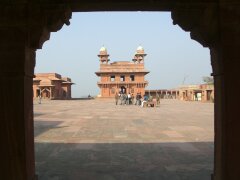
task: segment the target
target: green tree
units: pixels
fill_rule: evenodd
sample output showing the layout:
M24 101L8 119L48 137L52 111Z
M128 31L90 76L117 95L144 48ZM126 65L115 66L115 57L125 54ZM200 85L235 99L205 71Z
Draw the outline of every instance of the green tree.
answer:
M214 81L213 77L209 76L204 76L202 79L205 84L213 84L214 82Z

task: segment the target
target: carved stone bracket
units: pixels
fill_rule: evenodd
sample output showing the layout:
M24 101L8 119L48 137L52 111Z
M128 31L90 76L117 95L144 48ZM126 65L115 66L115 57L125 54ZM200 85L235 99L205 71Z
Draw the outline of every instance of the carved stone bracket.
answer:
M209 47L211 55L211 62L213 70L213 76L218 75L216 74L221 74L222 70L219 66L220 60L217 54L215 53L219 51L218 45L220 37L219 32L219 18L218 7L217 5L213 3L214 4L210 4L204 5L205 4L192 6L194 5L177 6L173 11L172 9L172 13L173 25L178 24L182 29L186 31L190 31L191 40L192 39L194 39L205 47Z
M69 25L70 25L70 20L72 15L72 11L71 10L68 6L64 5L38 5L33 4L29 6L29 14L28 29L30 29L29 34L29 45L37 49L42 47L43 43L48 40L49 40L51 32L55 32L61 29L64 24Z
M12 28L16 36L6 37L7 38L13 38L11 39L22 37L26 42L28 47L35 49L41 48L44 42L49 39L51 32L55 32L61 29L64 24L68 25L70 24L69 19L71 18L72 12L69 6L61 4L46 4L28 3L26 4L20 4L16 6L9 4L0 5L0 30L5 29L11 30Z
M218 9L216 4L196 5L198 6L188 5L183 6L179 6L175 7L172 11L172 13L173 25L178 24L182 29L186 31L190 31L191 38L197 41L203 45L205 47L214 47L216 43L217 43L219 38L218 25Z

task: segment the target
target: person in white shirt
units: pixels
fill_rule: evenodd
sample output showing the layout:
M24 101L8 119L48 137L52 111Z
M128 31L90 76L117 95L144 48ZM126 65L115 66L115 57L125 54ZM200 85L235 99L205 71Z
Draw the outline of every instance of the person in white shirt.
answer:
M131 95L132 94L128 93L127 98L128 106L130 104L131 100Z

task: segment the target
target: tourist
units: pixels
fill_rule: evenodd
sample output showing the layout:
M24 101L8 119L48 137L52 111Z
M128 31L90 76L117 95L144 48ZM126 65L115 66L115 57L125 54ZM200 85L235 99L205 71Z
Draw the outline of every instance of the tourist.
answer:
M156 95L157 105L160 105L160 98L159 94Z
M139 94L138 103L139 107L141 105L141 101L142 97L141 92Z
M134 94L132 94L131 97L131 104L134 104Z
M115 102L117 106L118 104L119 94L116 92L115 97Z
M144 107L144 104L147 103L148 99L148 96L145 94L143 98L143 100L141 104L141 107Z
M142 99L141 93L137 93L136 98L136 100L135 105L139 105L140 107L141 103L141 97Z
M41 104L41 100L42 98L40 94L38 97L38 103Z
M124 101L124 105L127 105L128 99L127 93L126 95L124 92L123 97Z
M153 99L153 98L150 94L148 100L150 103Z
M139 97L139 93L137 93L136 98L135 106L136 105L138 105Z
M131 94L129 92L127 96L127 101L128 105L131 104Z
M120 95L120 99L121 103L119 104L123 105L124 99L124 95L121 91Z

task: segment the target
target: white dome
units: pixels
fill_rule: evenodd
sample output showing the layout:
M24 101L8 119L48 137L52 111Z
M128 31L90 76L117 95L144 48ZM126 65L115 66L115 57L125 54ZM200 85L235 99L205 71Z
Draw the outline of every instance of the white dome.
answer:
M137 51L142 50L144 50L142 46L138 46Z
M107 50L103 45L100 49L100 51L107 51Z

